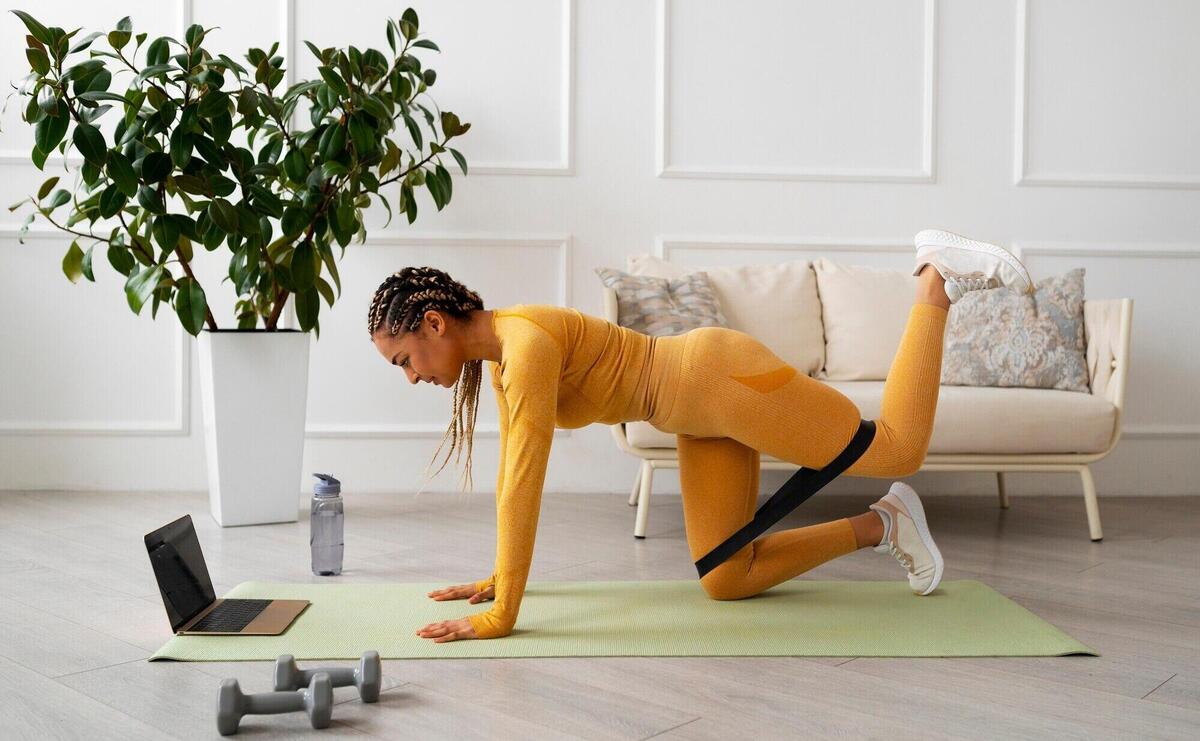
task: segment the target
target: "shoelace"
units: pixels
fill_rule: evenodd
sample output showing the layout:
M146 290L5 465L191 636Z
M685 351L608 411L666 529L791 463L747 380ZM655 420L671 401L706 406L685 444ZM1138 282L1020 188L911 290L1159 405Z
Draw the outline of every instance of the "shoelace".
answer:
M960 287L960 292L964 292L972 290L982 290L997 287L999 283L998 279L994 277L975 277L951 276L951 281Z
M895 542L888 542L888 551L900 562L903 567L911 573L915 573L912 558L908 553L900 549Z

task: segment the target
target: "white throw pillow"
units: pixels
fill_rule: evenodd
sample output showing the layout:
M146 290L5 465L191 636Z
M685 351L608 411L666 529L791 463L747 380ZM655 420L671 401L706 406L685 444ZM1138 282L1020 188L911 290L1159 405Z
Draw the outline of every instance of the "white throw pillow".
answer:
M759 340L789 365L810 376L816 373L825 362L825 346L822 327L821 304L818 297L816 277L808 260L797 260L780 263L706 267L684 266L664 260L652 254L638 254L627 257L627 271L632 274L674 279L696 269L706 272L713 286L729 327L744 332Z
M820 297L825 335L825 366L815 377L822 380L885 380L903 335L915 296L918 278L906 270L839 264L820 256L813 264Z

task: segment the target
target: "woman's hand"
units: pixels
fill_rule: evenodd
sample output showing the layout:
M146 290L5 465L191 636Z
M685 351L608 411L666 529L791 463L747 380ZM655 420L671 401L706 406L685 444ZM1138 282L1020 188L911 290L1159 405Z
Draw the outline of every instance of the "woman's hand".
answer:
M437 601L467 598L470 604L475 604L483 601L494 599L495 593L494 585L489 587L483 591L476 592L474 583L447 587L430 592L426 595Z
M448 620L428 624L416 632L417 637L430 638L437 642L444 642L462 639L478 638L468 618Z

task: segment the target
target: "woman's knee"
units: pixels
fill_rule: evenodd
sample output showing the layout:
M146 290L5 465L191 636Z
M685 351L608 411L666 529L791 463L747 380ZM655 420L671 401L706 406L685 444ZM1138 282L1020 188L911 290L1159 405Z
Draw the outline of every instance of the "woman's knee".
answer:
M737 600L749 596L745 582L733 569L724 569L723 566L714 569L706 574L700 579L702 587L711 599L720 601Z

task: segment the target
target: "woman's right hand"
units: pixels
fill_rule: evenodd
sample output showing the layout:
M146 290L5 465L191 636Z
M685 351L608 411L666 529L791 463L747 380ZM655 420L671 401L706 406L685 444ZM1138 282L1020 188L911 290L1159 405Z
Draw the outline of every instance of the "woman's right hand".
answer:
M473 583L450 586L430 592L426 595L437 601L452 600L467 598L470 604L475 604L482 601L494 599L494 586L490 586L483 591L477 592Z

